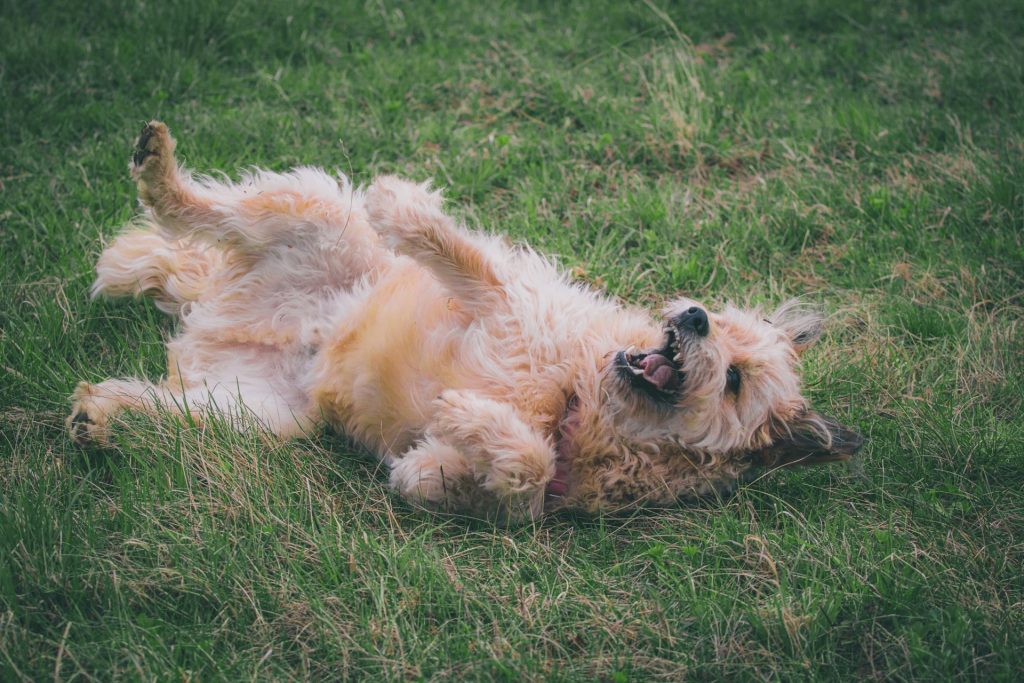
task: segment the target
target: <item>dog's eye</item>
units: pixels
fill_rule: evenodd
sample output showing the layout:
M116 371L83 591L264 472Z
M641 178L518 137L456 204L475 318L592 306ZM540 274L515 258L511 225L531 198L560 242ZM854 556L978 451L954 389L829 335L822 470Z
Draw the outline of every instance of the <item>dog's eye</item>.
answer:
M726 385L726 389L734 394L738 394L741 382L741 377L739 372L735 366L730 366L727 371Z

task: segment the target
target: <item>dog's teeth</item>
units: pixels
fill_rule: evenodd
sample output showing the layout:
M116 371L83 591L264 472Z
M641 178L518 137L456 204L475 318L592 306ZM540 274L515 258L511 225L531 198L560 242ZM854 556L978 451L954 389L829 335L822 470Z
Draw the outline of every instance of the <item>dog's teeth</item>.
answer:
M643 369L632 366L629 366L634 375L639 376L643 375Z

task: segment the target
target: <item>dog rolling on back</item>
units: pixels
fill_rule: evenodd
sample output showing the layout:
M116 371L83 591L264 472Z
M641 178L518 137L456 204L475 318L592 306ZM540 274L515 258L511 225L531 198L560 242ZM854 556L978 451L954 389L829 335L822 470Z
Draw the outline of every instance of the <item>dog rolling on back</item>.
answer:
M860 436L812 410L800 391L799 357L821 334L821 318L791 301L772 313L728 307L716 313L688 299L674 301L658 316L622 305L569 280L551 260L493 237L467 231L443 212L439 191L390 176L379 177L364 191L314 168L300 168L285 174L253 171L236 183L194 177L174 160L174 141L164 124L152 121L141 133L130 165L146 214L102 253L93 295L147 295L179 321L179 331L167 344L168 374L159 384L131 377L77 386L67 426L76 440L103 443L120 411L188 412L197 420L252 415L281 438L302 434L331 423L359 441L389 465L391 487L415 504L515 521L563 508L610 510L678 501L723 492L757 468L847 459L859 449Z

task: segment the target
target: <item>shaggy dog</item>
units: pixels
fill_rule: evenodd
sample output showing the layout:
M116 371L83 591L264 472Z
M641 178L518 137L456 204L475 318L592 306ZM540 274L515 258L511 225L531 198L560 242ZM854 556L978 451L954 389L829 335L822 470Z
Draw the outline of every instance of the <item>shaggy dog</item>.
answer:
M282 438L307 433L329 422L374 451L390 468L391 487L413 503L516 521L558 508L611 509L675 501L724 492L756 467L847 459L863 442L859 436L809 409L800 389L798 357L820 335L820 318L789 302L771 314L729 307L716 314L687 299L676 300L657 319L571 282L550 260L497 238L467 231L443 212L440 192L391 176L379 177L364 191L314 168L302 168L283 174L256 170L235 183L191 176L174 158L175 142L164 124L153 121L142 130L130 165L146 213L102 253L93 295L150 295L160 309L180 319L180 331L167 343L168 375L157 385L141 379L114 379L76 387L68 428L77 441L104 442L114 417L122 410L167 411L236 421L244 412Z

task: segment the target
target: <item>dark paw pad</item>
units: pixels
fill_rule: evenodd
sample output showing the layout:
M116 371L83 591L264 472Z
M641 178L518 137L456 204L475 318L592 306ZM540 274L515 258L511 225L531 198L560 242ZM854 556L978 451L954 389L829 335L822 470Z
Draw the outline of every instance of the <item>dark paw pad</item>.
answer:
M155 133L153 125L146 124L143 128L136 143L132 159L134 164L137 166L141 165L147 157L151 156L155 153L147 149L148 143Z
M70 423L72 437L77 440L88 438L88 427L94 424L93 422L85 411L80 411L71 416Z

